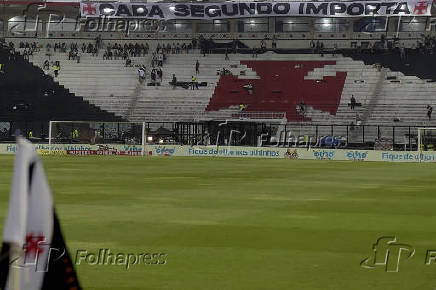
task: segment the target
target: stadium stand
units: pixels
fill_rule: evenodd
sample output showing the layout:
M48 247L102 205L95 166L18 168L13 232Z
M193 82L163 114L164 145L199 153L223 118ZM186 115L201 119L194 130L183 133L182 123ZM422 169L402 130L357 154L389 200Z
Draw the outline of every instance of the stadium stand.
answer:
M112 113L107 112L81 98L76 96L67 89L55 82L51 76L45 75L40 68L33 66L18 53L11 54L9 48L0 48L0 61L3 65L4 73L0 74L0 90L5 97L0 98L0 121L13 121L15 125L19 127L22 123L30 122L46 129L47 125L50 120L88 120L119 121L123 120ZM40 137L36 135L33 137Z
M274 10L256 15L264 5L279 8L281 3L220 3L222 11L231 8L237 13L230 17L224 12L201 19L199 15L176 15L174 6L153 1L140 7L129 2L99 3L60 2L48 0L45 6L34 9L34 3L23 1L4 1L0 18L0 42L13 42L22 62L24 75L36 73L34 77L24 78L25 82L46 83L55 88L43 92L44 97L49 91L57 93L56 100L31 105L21 99L40 98L37 84L26 85L28 91L24 96L8 87L8 95L14 96L14 107L24 110L34 109L37 104L44 113L34 116L30 113L11 119L9 99L1 99L4 122L2 126L10 131L7 122L44 117L48 120L123 120L138 123L146 122L150 132L163 128L172 132L178 128L205 127L225 121L246 123L254 126L253 132L274 131L285 128L308 135L339 135L371 141L386 136L393 139L395 134L411 136L417 127L434 125L431 117L436 76L433 71L436 43L433 14L435 6L421 1L408 1L407 9L379 10L378 17L368 16L368 4L343 2L337 5L348 8L342 13L325 7L335 7L335 3L316 3L302 2L299 10L281 14ZM182 1L177 9L215 9L206 0L194 4ZM149 9L143 9L149 4L166 13L159 15L159 21L150 21ZM69 112L74 107L65 105L72 99L82 104L77 115ZM114 17L110 16L102 22L98 16L105 17L114 11L121 14ZM12 65L5 61L4 66L7 76ZM58 20L47 18L47 14L63 16ZM58 63L60 68L56 77L52 67ZM200 72L196 72L195 65L198 60ZM58 104L69 108L56 109ZM190 143L193 138L187 136L186 141ZM365 8L360 13L356 7Z
M56 81L94 105L132 121L188 121L232 118L239 110L239 105L243 103L248 105L244 112L286 112L287 121L315 124L357 124L380 125L428 123L425 106L432 101L435 86L431 83L414 76L407 76L400 72L391 71L374 61L365 63L348 56L325 54L281 54L270 52L259 54L255 58L250 54L231 54L226 61L223 54L209 54L204 56L197 50L187 54L166 54L166 60L162 68L163 76L159 86L148 86L139 82L137 78L137 66L144 64L147 68L147 84L151 69L151 53L138 57L132 57L132 66L126 67L123 59L103 59L101 51L97 57L86 53L81 55L80 64L75 60L69 60L67 52L52 53L51 60L59 60L61 64L61 71ZM200 86L198 90L178 86L174 88L171 83L173 73L178 81L189 85L194 75L199 83L204 82L207 86ZM29 58L32 63L41 67L47 58L44 48ZM255 85L252 96L243 87L248 84ZM351 95L355 98L358 105L352 111L350 107ZM198 59L200 63L200 75L195 75L195 63ZM306 105L304 114L298 110L302 99ZM415 93L417 98L402 97L399 92L406 94ZM220 75L224 70L228 75ZM51 69L45 72L52 75Z
M341 96L346 76L346 72L334 72L332 76L322 76L318 78L315 74L311 80L307 74L317 68L322 68L327 65L336 65L333 61L328 62L314 61L241 61L240 64L257 73L258 79L245 79L239 80L237 76L221 76L219 83L209 104L206 110L211 111L240 104L247 104L246 111L267 111L286 112L288 121L310 121L302 114L300 117L297 108L302 101L307 106L335 115ZM243 89L247 86L254 87L251 89ZM245 76L245 71L240 72ZM252 89L252 93L246 92Z
M343 54L357 60L361 60L370 65L379 64L393 71L398 71L408 76L415 76L423 79L435 81L436 79L436 74L432 68L436 65L436 61L432 56L434 52L427 52L415 50L406 50L404 59L401 58L399 51L396 50L392 51L388 51L376 53L358 53L355 51L345 51Z

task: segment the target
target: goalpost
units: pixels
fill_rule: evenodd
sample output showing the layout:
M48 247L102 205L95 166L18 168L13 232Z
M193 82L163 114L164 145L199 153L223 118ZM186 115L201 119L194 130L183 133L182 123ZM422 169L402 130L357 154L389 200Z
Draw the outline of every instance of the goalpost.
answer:
M434 151L436 147L436 127L432 127L428 128L418 128L418 147L417 149L419 153L419 156L421 156L421 152L424 151Z
M87 121L49 121L49 154L52 154L52 148L57 144L76 144L97 145L101 147L111 148L107 145L122 145L141 146L141 150L140 154L144 156L144 149L146 142L146 126L145 122L109 122Z

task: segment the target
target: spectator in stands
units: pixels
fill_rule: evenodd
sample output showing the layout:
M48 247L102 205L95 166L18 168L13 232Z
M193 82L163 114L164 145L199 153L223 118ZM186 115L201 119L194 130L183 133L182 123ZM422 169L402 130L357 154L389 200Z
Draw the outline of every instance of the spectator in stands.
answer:
M356 114L356 119L355 117L356 121L356 125L359 126L360 126L362 122L360 117L359 114Z
M228 51L227 47L225 50L225 60L229 60Z
M162 70L163 69L159 68L157 70L157 77L159 78L159 82L162 82L163 74Z
M60 48L61 50L61 52L65 53L67 48L65 43L62 43Z
M16 60L15 51L13 47L11 47L9 51L9 59L10 61L14 61Z
M352 95L350 102L350 106L351 110L354 110L356 103L356 98L355 100L354 95Z
M215 44L212 38L212 36L209 36L209 38L206 43L207 51L208 49L208 54L212 54L213 52L214 47L215 49Z
M401 44L399 50L400 48L400 58L401 60L405 60L406 59L406 55L405 48L403 44Z
M242 112L246 109L246 105L242 103L239 105L239 111Z
M99 36L98 35L95 39L95 44L96 48L100 49L99 48L101 47L102 41L101 37Z
M248 84L243 86L244 89L247 90L248 94L252 95L253 94L253 90L254 88L253 84L249 83Z
M431 105L427 105L427 116L430 122L431 118L431 117L433 109Z
M253 46L252 52L252 56L253 58L257 58L257 49L254 47Z
M196 60L195 68L196 74L197 76L199 73L199 68L200 64L198 60Z
M59 67L56 62L53 66L53 70L55 77L57 77L59 72Z
M314 41L313 38L310 42L310 46L312 53L315 53L315 48L316 46Z
M301 101L299 106L300 112L300 113L304 115L305 113L306 108L305 103L303 98L302 101Z
M198 84L195 77L193 75L191 78L191 88L192 90L197 89L198 91Z
M371 54L374 54L375 50L374 43L373 42L369 42L369 43L368 47Z
M50 65L48 60L45 60L43 64L43 69L45 70L49 70Z
M336 42L334 43L333 52L333 57L335 57L338 49L338 46Z
M156 54L154 51L152 54L151 64L152 68L154 68L157 62L157 59Z
M156 79L156 70L154 69L152 69L151 73L150 77L151 75L151 80L153 85L155 85Z
M316 53L320 53L320 42L318 39L315 45L316 46L315 49Z
M260 47L262 51L266 51L266 44L265 39L262 39L260 45Z
M79 137L79 133L78 129L74 129L71 133L72 139L78 139Z
M385 34L381 34L380 39L380 48L384 50L386 46L385 47L386 40L386 36Z
M273 35L272 40L272 48L275 49L277 48L277 40L276 35Z
M163 62L164 58L163 53L159 53L158 56L158 64L161 68L163 66Z
M142 65L138 70L139 82L142 83L145 79L145 69Z
M176 54L180 54L180 52L181 48L179 43L177 43L176 46Z
M125 65L126 67L131 66L131 62L130 58L126 58L126 62Z
M79 51L77 49L76 53L76 57L77 63L80 63L80 58L81 56Z
M175 75L176 74L173 74L171 84L174 90L176 87L177 83L177 79Z
M117 60L118 60L119 56L119 51L117 50L115 50L113 54L114 55L114 59Z

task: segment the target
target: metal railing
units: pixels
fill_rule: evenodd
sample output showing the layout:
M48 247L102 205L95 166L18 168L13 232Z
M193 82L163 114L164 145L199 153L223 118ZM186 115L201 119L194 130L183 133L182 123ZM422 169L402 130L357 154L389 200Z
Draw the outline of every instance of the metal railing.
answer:
M231 117L233 118L231 119L246 119L265 120L271 120L269 119L276 120L282 120L286 119L286 112L239 112L237 113L233 113Z
M146 132L146 136L155 142L166 144L203 145L266 146L291 147L357 148L362 149L376 149L381 146L387 149L404 150L417 150L418 128L426 127L418 125L414 126L361 125L328 125L306 124L286 124L269 122L245 121L234 119L227 122L217 121L193 122L146 122L144 127ZM0 122L0 142L7 143L14 143L17 130L23 136L29 137L34 143L48 143L49 137L49 122ZM118 143L125 143L125 136L136 133L121 126L101 126L101 144ZM67 138L64 142L72 142ZM278 113L277 117L284 116ZM80 140L72 140L77 143Z

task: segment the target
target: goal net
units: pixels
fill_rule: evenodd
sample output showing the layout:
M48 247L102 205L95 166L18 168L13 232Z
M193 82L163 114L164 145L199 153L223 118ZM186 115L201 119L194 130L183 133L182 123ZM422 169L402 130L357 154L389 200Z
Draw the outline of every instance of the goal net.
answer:
M436 128L418 128L418 151L434 151L436 147Z
M71 150L67 150L69 154L91 155L104 154L117 154L122 155L126 148L130 151L134 151L137 154L132 154L132 152L125 153L131 155L142 155L145 141L145 124L141 122L137 123L127 122L104 122L82 121L50 121L49 128L49 154L56 148L61 148L60 144L70 144ZM74 146L76 145L89 145L87 146ZM139 146L134 150L129 149L135 148L135 146Z

